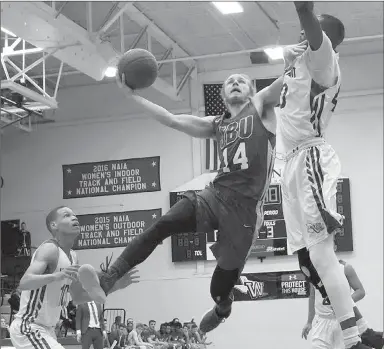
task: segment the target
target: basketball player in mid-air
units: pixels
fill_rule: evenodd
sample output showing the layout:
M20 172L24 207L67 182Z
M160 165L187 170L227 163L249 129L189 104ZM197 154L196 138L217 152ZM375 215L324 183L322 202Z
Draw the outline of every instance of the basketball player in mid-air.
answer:
M310 294L308 305L308 319L302 331L302 337L306 339L311 331L311 349L345 349L342 331L339 323L336 318L333 308L328 304L324 304L322 294L311 285ZM361 338L367 338L373 348L378 349L382 349L383 345L383 333L374 331L368 327L368 323L357 308L355 304L365 297L365 290L355 270L352 265L340 260L339 265L348 282L349 285L353 292L351 296L354 304L354 309L357 326ZM373 337L376 342L371 342Z
M345 347L357 349L370 348L361 342L356 324L356 320L348 283L341 269L333 247L333 235L337 229L341 227L343 217L336 212L336 185L341 172L339 159L332 147L324 140L323 136L337 103L341 82L341 76L336 48L344 39L344 24L338 19L329 15L316 16L313 11L314 7L313 2L294 2L302 28L301 42L307 42L308 47L302 55L293 59L285 73L280 103L279 124L282 145L286 154L286 160L282 182L283 208L289 244L292 251L298 253L300 268L322 295L326 304L330 302L342 329ZM369 343L365 337L364 342Z
M76 305L92 300L78 281L77 275L79 267L76 255L72 248L74 242L80 231L78 219L70 208L62 206L51 210L46 219L46 226L52 235L52 239L43 242L38 248L32 257L31 263L20 281L19 288L22 292L20 298L20 307L10 327L10 337L15 349L47 349L51 348L64 349L57 341L54 329L60 318L61 310L66 316L66 311L69 300L68 292ZM116 283L112 291L125 287L137 281L134 271L128 273Z
M111 267L109 273L96 273L91 266L82 266L79 271L79 277L84 287L93 298L103 301L116 280L133 267L143 262L163 240L176 233L199 231L207 233L216 229L220 232L218 242L211 247L218 262L212 277L210 291L216 306L205 314L200 324L200 330L205 333L213 330L225 319L230 316L233 301L232 290L245 264L255 238L263 222L263 203L266 191L269 185L274 163L276 136L276 119L274 107L279 101L281 86L281 81L276 81L268 87L255 94L250 78L241 74L233 74L227 78L223 85L222 96L228 110L224 115L201 117L189 115L175 115L161 107L135 94L124 85L124 89L130 99L136 101L157 121L164 125L185 133L193 137L217 139L219 145L220 171L209 187L198 193L191 191L184 194L184 198L176 204L152 226L128 244L124 251ZM118 82L121 87L124 78L118 78ZM303 52L304 48L297 47L298 52Z

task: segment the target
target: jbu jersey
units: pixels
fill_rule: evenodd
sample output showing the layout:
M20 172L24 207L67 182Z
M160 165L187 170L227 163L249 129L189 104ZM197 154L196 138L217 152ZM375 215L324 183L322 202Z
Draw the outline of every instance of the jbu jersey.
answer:
M227 119L223 116L216 118L214 121L215 130L218 143L218 149L220 161L220 167L219 172L214 181L214 183L228 188L243 196L256 200L263 200L267 189L269 185L274 165L275 155L276 136L265 128L252 102L249 102L239 114L234 118Z
M338 63L336 64L337 74L337 82L331 88L324 88L317 84L312 78L309 70L307 66L305 57L305 53L297 59L293 66L285 71L284 82L281 93L280 104L279 130L281 135L281 139L284 152L288 152L305 141L318 137L322 137L329 123L331 116L335 109L340 88L340 69ZM334 58L338 60L338 55Z
M66 314L66 310L69 300L69 294L68 292L71 282L72 281L68 279L53 282L35 290L21 291L19 312L14 316L22 320L22 325L21 332L25 332L28 331L28 325L32 322L43 326L50 327L56 326L57 323L60 317L60 313L63 309L64 314ZM74 252L71 251L72 262L62 249L58 246L59 254L57 266L54 272L58 272L63 269L69 267L76 258ZM31 257L33 262L35 254Z

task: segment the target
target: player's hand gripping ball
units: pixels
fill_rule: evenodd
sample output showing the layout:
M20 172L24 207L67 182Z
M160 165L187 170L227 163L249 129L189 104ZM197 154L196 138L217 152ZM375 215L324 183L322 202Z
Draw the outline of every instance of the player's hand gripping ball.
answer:
M155 81L157 77L158 73L158 65L156 59L153 54L146 50L142 49L133 49L126 52L120 59L117 66L119 78L122 79L123 73L125 77L125 84L133 90L147 88L151 86Z

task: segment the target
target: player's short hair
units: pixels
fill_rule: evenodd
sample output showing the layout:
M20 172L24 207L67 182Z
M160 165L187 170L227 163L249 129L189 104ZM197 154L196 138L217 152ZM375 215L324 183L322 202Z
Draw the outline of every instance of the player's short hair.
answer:
M256 94L256 90L252 83L252 81L250 77L248 75L244 74L238 74L245 78L248 82L248 83L250 90L250 96L254 96ZM224 82L221 89L221 97L224 103L226 104L225 95L225 82ZM232 74L230 75L234 75L236 74ZM229 79L227 77L227 79L225 81Z
M149 324L153 323L157 323L156 322L155 320L151 320L150 319Z
M319 17L322 22L323 20L326 24L326 27L330 29L330 32L327 32L327 30L324 30L331 41L334 48L341 44L344 40L345 36L345 27L341 20L331 15L327 14L321 14Z
M68 206L59 206L51 210L48 214L46 218L46 225L48 230L52 233L51 224L57 217L57 211L61 209L66 207Z
M136 325L136 329L144 329L144 324L142 323L137 323Z

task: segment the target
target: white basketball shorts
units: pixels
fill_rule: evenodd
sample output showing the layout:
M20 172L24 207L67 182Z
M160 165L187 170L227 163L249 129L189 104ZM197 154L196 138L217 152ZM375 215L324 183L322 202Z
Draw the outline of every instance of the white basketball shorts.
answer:
M311 339L311 349L345 349L343 334L340 326L336 318L323 318L316 315L314 319L312 324Z
M22 328L22 323L21 319L16 318L11 324L10 329L10 335L12 343L16 349L65 349L62 345L58 343L54 329L38 325L33 323L27 326Z
M336 201L337 183L341 173L341 166L337 155L332 147L321 138L317 138L304 143L295 149L287 156L282 179L283 209L288 241L291 251L295 252L305 247L309 249L316 244L324 240L337 229L341 227L343 218L337 211Z

